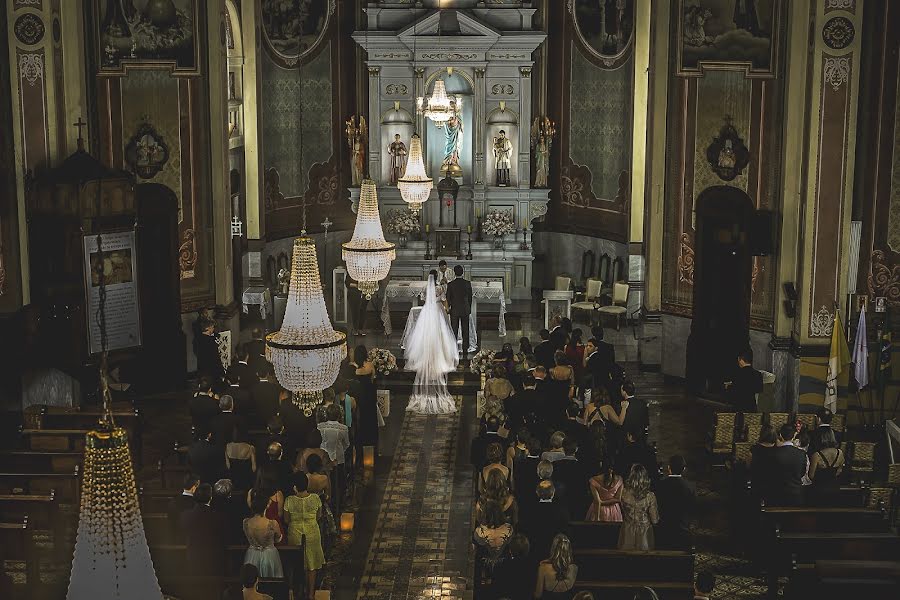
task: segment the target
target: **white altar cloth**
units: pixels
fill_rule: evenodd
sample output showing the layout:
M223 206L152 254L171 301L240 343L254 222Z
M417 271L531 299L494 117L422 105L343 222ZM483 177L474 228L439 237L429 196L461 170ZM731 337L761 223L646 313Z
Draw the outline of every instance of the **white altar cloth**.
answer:
M477 347L477 335L475 326L477 315L478 300L497 300L499 304L499 324L498 329L500 337L505 337L506 333L505 315L506 311L506 302L501 282L472 282L473 299L470 320L470 352L474 352ZM392 328L390 314L390 299L402 299L412 302L415 307L421 299L423 301L427 282L421 281L407 281L397 282L391 281L385 288L382 306L381 317L386 335L392 335ZM461 333L457 332L458 339L461 343Z

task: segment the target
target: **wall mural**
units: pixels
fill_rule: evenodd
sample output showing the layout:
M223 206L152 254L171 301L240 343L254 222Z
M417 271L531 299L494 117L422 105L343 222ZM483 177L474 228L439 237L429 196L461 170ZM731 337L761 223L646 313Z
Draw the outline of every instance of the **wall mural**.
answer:
M772 32L777 31L781 6L780 0L680 0L677 40L678 74L688 76L700 76L705 66L743 65L749 77L774 77L777 70L777 36L773 44Z
M583 43L598 57L615 57L623 53L632 42L634 29L634 0L569 0L569 8L574 20L576 32Z
M94 0L98 39L100 72L122 73L130 62L175 64L175 72L197 73L199 68L198 27L197 0Z
M331 16L335 9L335 0L262 0L262 13L263 29L266 46L276 64L284 68L294 68L301 58L313 51L324 37Z

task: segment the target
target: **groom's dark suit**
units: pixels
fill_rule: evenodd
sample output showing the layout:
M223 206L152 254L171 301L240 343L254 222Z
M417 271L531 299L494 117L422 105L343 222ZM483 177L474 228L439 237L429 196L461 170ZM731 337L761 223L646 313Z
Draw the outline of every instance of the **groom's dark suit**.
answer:
M470 340L470 328L469 317L471 313L472 297L472 287L470 282L459 275L447 284L446 297L450 307L450 315L451 325L454 335L462 327L462 348L463 358L467 358Z

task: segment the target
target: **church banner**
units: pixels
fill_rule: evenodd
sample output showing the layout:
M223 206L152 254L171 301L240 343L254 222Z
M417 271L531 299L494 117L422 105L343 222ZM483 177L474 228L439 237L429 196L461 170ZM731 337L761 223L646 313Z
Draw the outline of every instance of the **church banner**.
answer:
M107 351L141 346L141 334L136 259L135 232L130 230L117 232L105 232L100 235L102 248L98 248L97 234L85 235L83 239L85 288L86 292L89 346L92 354L102 352L102 344L99 317L101 272L106 292L105 315Z

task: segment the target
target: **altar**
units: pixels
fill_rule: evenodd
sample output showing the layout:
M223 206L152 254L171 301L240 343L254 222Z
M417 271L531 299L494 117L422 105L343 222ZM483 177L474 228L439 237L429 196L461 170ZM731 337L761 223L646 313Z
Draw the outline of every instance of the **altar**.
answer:
M506 309L506 301L502 285L498 282L472 282L473 297L470 318L470 345L469 352L474 352L477 348L477 314L479 301L497 301L499 305L498 331L500 337L506 337L506 325L505 321ZM413 306L418 306L420 300L424 299L427 283L426 281L392 281L385 287L381 315L382 321L386 335L390 336L393 332L390 314L390 300L411 302ZM457 337L461 344L461 334L457 331Z
M505 300L531 300L533 255L530 237L534 224L547 214L549 190L534 183L546 182L546 173L532 174L532 164L543 165L547 161L533 160L532 151L549 153L550 141L543 137L544 116L532 114L532 54L545 40L547 35L533 24L535 9L517 4L498 3L472 11L432 10L401 3L366 6L367 30L354 32L354 39L366 52L368 83L367 172L376 183L382 219L387 237L398 244L390 278L421 278L440 259L463 265L472 281L501 282ZM426 174L435 185L418 215L418 231L399 231L391 227L391 216L408 209L396 184L404 169L414 133L420 137ZM422 104L427 107L437 88L452 102L453 120L445 124L426 116ZM490 215L504 214L510 226L499 236L485 226ZM352 208L355 213L361 188L350 187Z

